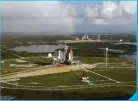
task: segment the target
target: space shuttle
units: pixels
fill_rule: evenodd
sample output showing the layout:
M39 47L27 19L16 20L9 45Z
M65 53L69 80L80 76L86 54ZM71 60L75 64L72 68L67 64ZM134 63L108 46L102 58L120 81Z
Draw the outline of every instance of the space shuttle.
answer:
M58 53L57 59L60 63L67 64L72 64L73 58L73 53L72 48L71 48L66 45L66 40L65 42L64 51L63 52L59 50Z
M67 51L66 56L65 54L65 59L64 63L71 64L72 64L73 58L73 53L72 48L68 48Z
M64 54L64 63L67 64L72 64L73 58L73 53L72 48L68 47L66 44L66 39L65 41Z

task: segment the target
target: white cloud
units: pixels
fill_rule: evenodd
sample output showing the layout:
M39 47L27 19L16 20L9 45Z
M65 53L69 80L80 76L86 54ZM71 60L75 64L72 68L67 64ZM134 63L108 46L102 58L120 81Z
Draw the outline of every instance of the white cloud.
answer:
M85 10L87 16L93 18L95 18L99 16L98 10L99 9L95 7L91 8L88 3L87 6Z
M103 25L108 24L106 20L104 19L95 19L93 22L94 24L99 25Z
M122 1L121 0L120 5L125 11L126 12L130 14L135 14L136 12L136 1Z
M93 25L104 25L108 26L113 25L121 25L123 26L128 25L132 26L131 25L135 26L136 18L136 2L134 1L122 1L118 2L106 1L98 3L88 2L87 4L86 2L81 4L81 6L76 4L77 3L71 3L54 1L50 2L49 1L45 2L2 2L0 5L1 7L0 12L2 16L2 30L7 31L47 31L49 28L51 31L55 31L72 33L76 31L76 27L81 26L81 31L85 27ZM97 28L99 32L100 29Z
M11 23L11 19L12 20L14 19L15 22L13 23L20 22L21 27L24 23L28 22L28 18L32 19L30 20L35 19L33 20L37 23L35 24L40 23L40 22L37 22L39 18L45 20L41 20L41 23L43 21L44 21L43 23L52 25L52 23L55 27L55 23L60 29L57 30L62 30L64 28L63 32L64 31L74 32L74 23L75 19L69 18L76 15L76 8L73 6L69 4L67 4L60 2L2 2L1 5L2 9L1 11L2 17L3 19L7 19L6 23ZM14 26L18 25L18 27L20 27L18 23ZM20 21L23 20L25 21ZM8 20L9 18L10 20ZM24 25L23 27L25 27ZM19 19L21 20L18 20ZM60 26L62 27L59 27Z
M76 8L73 6L69 4L62 3L62 2L55 1L53 2L2 2L1 5L2 9L1 12L3 17L7 16L11 17L11 16L15 17L15 18L19 16L20 17L62 17L75 16L76 14Z
M118 8L118 5L114 2L109 1L107 2L103 2L102 8L101 12L100 12L102 17L108 19L112 19L115 15L116 17L116 12L120 11L121 10L116 9ZM117 11L117 10L118 10L119 11Z
M99 3L99 5L94 7L90 7L89 3L85 10L86 17L90 18L92 19L88 19L94 24L136 24L134 23L136 19L136 1L131 1L125 2L127 1L119 2L106 1L104 2L100 5Z

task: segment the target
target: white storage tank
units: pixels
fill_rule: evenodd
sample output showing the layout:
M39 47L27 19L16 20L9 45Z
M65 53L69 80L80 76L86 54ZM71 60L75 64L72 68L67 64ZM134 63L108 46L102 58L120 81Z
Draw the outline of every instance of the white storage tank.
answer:
M120 39L120 43L121 42L124 40Z
M48 53L48 56L49 58L53 56L52 55L51 53Z

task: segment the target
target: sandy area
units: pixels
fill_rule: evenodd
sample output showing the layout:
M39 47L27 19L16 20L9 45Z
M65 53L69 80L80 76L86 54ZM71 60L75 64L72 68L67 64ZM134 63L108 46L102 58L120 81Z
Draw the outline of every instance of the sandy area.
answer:
M50 74L61 73L73 71L83 69L87 68L85 67L89 68L87 67L91 68L94 66L86 64L82 64L80 65L65 65L51 66L47 67L49 66L45 66L36 68L30 68L32 69L29 68L28 70L24 70L19 72L14 73L3 76L2 75L2 80L6 80L7 81L11 79L17 79L23 77L35 76L42 75Z
M19 72L17 72L13 74L5 76L2 77L2 80L6 80L4 79L8 80L6 79L10 80L11 79L24 77L35 76L41 75L52 74L58 73L69 72L72 70L78 70L78 66L59 66L57 67L41 67L33 69L26 70Z

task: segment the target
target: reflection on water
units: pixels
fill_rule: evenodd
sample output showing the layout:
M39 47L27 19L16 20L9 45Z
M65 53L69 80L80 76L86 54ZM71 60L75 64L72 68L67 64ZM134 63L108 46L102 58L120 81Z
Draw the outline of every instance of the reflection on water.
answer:
M10 100L15 98L16 97L6 96L1 96L1 98L0 96L1 100Z
M129 60L135 60L136 59L136 55L120 55L120 58L127 58Z
M124 51L123 50L115 49L109 49L107 50L112 52L119 53L124 53ZM100 48L98 49L105 50L106 50L106 48Z
M22 46L16 47L11 50L14 50L19 52L23 51L37 53L38 52L42 53L40 52L53 52L57 49L63 49L64 47L64 45L63 44L59 44L57 45L36 45L26 46Z

